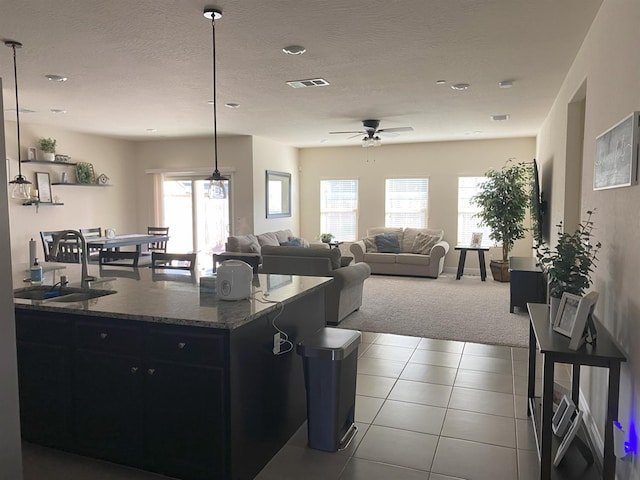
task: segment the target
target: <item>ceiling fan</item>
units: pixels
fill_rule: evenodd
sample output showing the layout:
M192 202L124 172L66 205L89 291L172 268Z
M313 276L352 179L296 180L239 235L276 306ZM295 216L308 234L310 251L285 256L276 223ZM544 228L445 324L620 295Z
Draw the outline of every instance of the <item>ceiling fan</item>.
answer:
M380 146L381 140L378 134L385 136L393 137L397 136L398 132L404 132L413 131L413 127L399 127L379 129L380 120L372 119L362 120L363 130L357 131L351 131L329 132L329 134L355 134L350 137L351 139L363 134L365 135L362 140L362 147L375 147Z

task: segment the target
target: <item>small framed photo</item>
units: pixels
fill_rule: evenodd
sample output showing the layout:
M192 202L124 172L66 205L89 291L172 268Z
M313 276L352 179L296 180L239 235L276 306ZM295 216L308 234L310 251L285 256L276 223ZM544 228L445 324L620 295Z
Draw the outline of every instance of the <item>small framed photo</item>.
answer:
M28 150L28 160L36 161L36 154L37 150L36 147L29 147Z
M575 404L565 395L560 402L552 418L552 431L556 436L563 437L571 422L571 419L576 409Z
M558 311L554 320L553 329L554 330L559 333L570 338L572 334L574 324L576 319L576 315L579 303L582 297L570 293L564 292L559 305Z
M482 246L482 242L483 234L482 232L474 232L472 233L471 242L471 247L480 247Z
M51 203L52 201L51 189L50 178L49 173L45 172L36 172L36 176L38 192L39 200L42 203Z
M578 411L574 418L569 427L568 430L559 446L553 463L554 467L557 467L560 463L576 435L581 422L582 416L582 411Z
M589 336L594 336L596 331L590 331L595 329L591 318L599 295L598 292L591 292L580 299L576 313L575 319L571 335L571 340L568 347L573 350L578 350Z

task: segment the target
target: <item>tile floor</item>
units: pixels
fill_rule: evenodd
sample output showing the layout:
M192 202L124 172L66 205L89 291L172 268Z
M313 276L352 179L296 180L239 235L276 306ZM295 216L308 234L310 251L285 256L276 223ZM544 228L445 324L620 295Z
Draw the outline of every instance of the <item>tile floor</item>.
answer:
M359 349L356 401L356 421L359 431L352 443L344 452L327 453L307 448L306 422L258 476L258 480L314 479L333 480L367 479L424 480L526 480L538 478L538 462L531 424L526 414L526 383L527 349L382 334L363 333L363 342ZM25 480L161 480L165 477L32 445L26 444L23 451ZM569 374L560 370L558 381L568 384Z
M420 480L526 480L538 478L538 461L531 423L526 413L527 349L382 334L363 333L363 342L359 349L358 371L356 395L356 421L359 431L351 445L343 452L327 453L307 448L306 422L286 445L258 475L257 480L315 479L332 480L381 479Z

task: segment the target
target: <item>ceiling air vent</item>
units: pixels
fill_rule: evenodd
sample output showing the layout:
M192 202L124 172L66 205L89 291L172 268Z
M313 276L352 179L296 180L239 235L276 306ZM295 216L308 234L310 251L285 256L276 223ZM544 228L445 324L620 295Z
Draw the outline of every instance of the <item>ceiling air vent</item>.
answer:
M313 79L309 79L292 81L285 82L293 88L297 88L316 87L326 86L330 85L329 82L321 78L317 78Z

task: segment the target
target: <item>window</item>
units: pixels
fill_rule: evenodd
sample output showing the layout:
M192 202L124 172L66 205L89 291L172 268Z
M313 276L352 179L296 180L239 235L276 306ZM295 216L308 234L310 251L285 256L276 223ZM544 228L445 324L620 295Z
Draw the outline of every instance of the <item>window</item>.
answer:
M472 232L482 232L482 246L488 247L493 245L493 241L488 237L491 231L487 226L479 227L480 220L474 215L480 211L479 206L471 203L470 199L479 192L479 187L486 179L486 177L458 177L458 220L457 245L471 245Z
M320 184L321 199L320 202L320 233L332 233L337 241L355 241L357 234L358 192L358 180L322 180Z
M402 227L427 228L428 182L428 178L410 178L408 179L386 179L385 190L385 227Z

